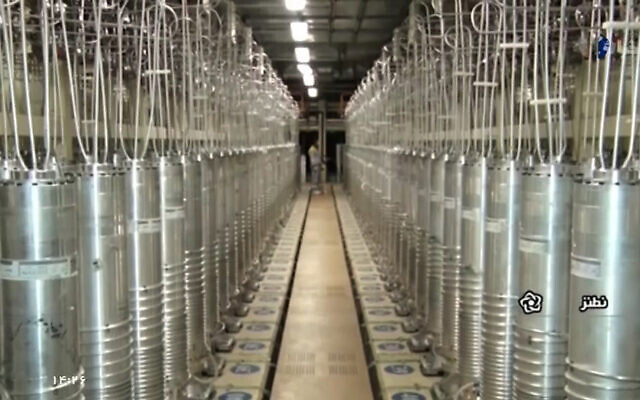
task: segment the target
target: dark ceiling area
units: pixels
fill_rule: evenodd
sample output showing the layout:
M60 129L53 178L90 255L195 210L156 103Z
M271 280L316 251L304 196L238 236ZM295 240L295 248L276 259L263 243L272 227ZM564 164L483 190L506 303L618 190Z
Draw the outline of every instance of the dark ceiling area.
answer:
M285 0L236 0L237 10L244 22L253 28L254 36L257 42L262 45L292 93L299 100L304 97L304 110L314 109L318 100L326 100L328 113L335 118L340 113L341 97L344 101L350 96L382 51L382 47L391 40L394 28L400 25L408 14L410 0L307 0L305 9L300 12L289 11L285 6ZM295 47L309 47L311 55L310 64L314 71L317 89L319 93L317 99L310 99L297 66ZM304 42L293 42L289 24L294 21L307 21L309 29L309 39Z

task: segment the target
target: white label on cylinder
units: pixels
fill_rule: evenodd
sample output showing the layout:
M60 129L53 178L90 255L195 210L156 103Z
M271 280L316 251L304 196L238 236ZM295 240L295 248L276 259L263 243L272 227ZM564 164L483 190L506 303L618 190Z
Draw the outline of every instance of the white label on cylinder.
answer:
M519 243L519 250L525 253L544 254L548 254L548 243L546 242L530 240L520 238Z
M479 213L479 209L478 208L474 208L472 209L463 209L462 212L462 218L467 220L476 221Z
M165 219L170 220L184 219L185 215L185 211L184 207L166 207L164 211Z
M0 265L0 276L4 279L8 279L17 278L19 275L19 264L14 262L7 261L3 261Z
M455 198L449 197L445 197L444 201L444 205L446 209L454 209L455 207Z
M441 202L443 199L442 193L432 192L430 196L431 201L436 202Z
M503 231L506 224L506 223L505 219L487 218L486 221L485 225L487 233L488 232L495 233L499 233Z
M4 261L0 262L0 278L10 280L29 280L58 279L73 276L72 272L70 260L66 259L37 262L33 261Z
M139 233L144 234L159 233L161 230L161 219L143 219L139 220L133 220L129 221L129 233Z
M599 264L571 259L571 274L577 276L588 279L599 279L601 276L601 265Z

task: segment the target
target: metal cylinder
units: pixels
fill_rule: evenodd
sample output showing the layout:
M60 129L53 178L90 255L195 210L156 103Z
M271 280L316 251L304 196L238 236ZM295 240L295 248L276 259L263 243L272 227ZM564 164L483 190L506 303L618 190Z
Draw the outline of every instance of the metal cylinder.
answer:
M132 161L126 174L127 224L127 237L129 276L130 310L132 317L134 352L134 399L157 399L163 397L163 279L161 259L161 221L159 172L157 164L143 161Z
M417 185L417 200L416 217L417 225L421 227L425 230L429 228L428 224L429 220L429 196L431 172L431 157L426 154L421 154L419 163L417 167L416 175Z
M406 282L406 287L408 291L408 304L412 313L415 309L415 304L417 300L418 280L417 282L418 268L417 252L418 237L416 236L417 220L417 199L418 195L417 184L417 167L419 159L414 151L405 156L408 160L407 169L407 183L408 189L407 212L408 216L406 230L405 234L407 246L405 264L407 265Z
M405 151L398 155L399 161L398 165L399 169L399 176L402 188L401 199L401 208L403 213L407 214L409 220L413 219L412 210L412 194L413 189L412 172L412 161L411 152Z
M459 348L459 370L463 384L470 382L476 382L480 379L482 359L481 313L482 309L483 276L485 265L485 220L487 196L487 160L483 156L475 160L468 160L463 167L462 202L462 223L461 227L462 243L461 255L462 259L462 271L460 277L460 325Z
M519 255L518 250L518 230L520 211L520 176L519 165L514 161L495 161L488 166L487 197L487 211L485 223L486 244L482 315L483 356L481 386L482 398L495 400L512 399L514 335L515 317L517 312Z
M393 251L393 257L392 264L393 270L390 276L391 280L397 284L400 290L396 292L396 296L403 297L407 288L407 273L406 254L407 244L405 232L408 225L408 214L406 214L406 203L408 187L406 176L406 155L398 149L392 153L393 159L393 176L392 184L394 188L391 194L393 211L391 222L393 231L392 241Z
M390 241L392 250L391 257L391 269L389 273L390 277L390 281L400 284L401 273L401 269L403 265L403 254L404 244L402 231L406 220L406 214L401 213L399 203L390 203L391 208L389 216L391 235Z
M233 263L232 255L233 241L233 222L231 218L231 209L233 206L233 198L234 184L232 178L232 157L230 153L226 152L216 158L216 172L215 189L216 202L215 221L218 251L217 256L218 286L219 290L218 301L218 307L223 311L229 304L230 283L229 280L229 270Z
M190 366L189 371L193 374L198 374L201 368L200 361L208 355L209 351L205 343L205 333L204 294L205 290L204 281L205 276L204 265L202 185L202 166L198 157L184 156L183 160L184 186L185 229L184 233L185 263L185 298L188 359Z
M246 283L253 259L252 256L253 252L252 241L252 233L254 229L252 221L253 203L254 196L255 196L253 184L254 176L254 165L253 160L254 154L254 150L251 148L245 156L244 166L246 178L245 177L246 193L245 206L243 211L242 220L244 244L244 263L241 268L239 279L239 284L242 285Z
M421 155L421 160L419 169L417 173L418 187L417 223L418 227L416 234L416 243L417 265L418 271L417 276L418 286L417 284L416 305L417 311L421 317L426 319L427 313L428 295L427 270L427 246L429 226L430 194L431 164L431 158L427 155Z
M448 159L448 155L442 155L432 158L430 184L430 206L429 217L430 225L427 252L428 307L427 324L427 331L433 335L433 344L438 347L441 343L443 306L442 301L442 287L444 226L444 201L445 179L445 164Z
M238 233L238 259L234 295L239 293L240 284L243 280L248 258L249 247L247 238L248 236L248 206L250 199L249 181L248 158L249 156L245 149L243 150L238 161L240 170L239 179L242 183L240 188L237 217Z
M254 162L257 168L254 178L254 190L255 196L253 200L252 214L254 230L252 237L252 245L254 257L253 256L252 261L258 261L260 256L261 248L262 250L261 241L262 213L261 201L264 183L262 179L262 161L264 156L261 151L256 153Z
M185 269L184 230L185 221L183 165L179 158L169 157L161 157L159 161L160 185L160 198L162 229L162 249L161 256L163 279L163 336L164 340L163 359L165 386L165 392L169 397L182 387L188 378L187 359L187 343L185 309Z
M254 187L253 182L254 177L253 164L254 150L250 148L245 157L246 180L245 182L247 193L244 210L242 216L244 255L244 259L245 263L242 267L241 275L239 280L240 284L243 284L247 278L248 272L251 266L252 261L253 245L252 236L253 238L253 219L252 215L253 211Z
M411 278L412 262L410 255L411 239L413 235L410 234L410 226L409 216L405 213L400 213L394 218L398 221L397 229L398 255L396 267L401 286L403 290L398 294L402 297L406 296L407 292L411 287L412 283L410 280Z
M237 277L240 260L240 236L239 213L242 201L241 190L242 185L241 160L242 156L240 152L235 152L229 159L229 168L225 188L230 189L225 192L229 195L226 200L226 212L228 216L229 230L230 230L229 257L226 269L227 279L227 291L226 296L222 301L227 304L230 302L231 297L237 293Z
M249 251L246 269L251 266L258 255L257 236L257 197L258 193L257 186L257 169L259 165L256 161L257 157L257 153L254 149L249 156L249 164L250 178L248 183L250 192L249 199L250 201L247 215Z
M206 338L208 342L222 329L219 321L218 294L218 272L216 268L216 249L215 245L216 231L216 218L215 220L216 200L214 189L215 169L213 156L205 155L200 162L201 170L202 210L202 238L204 250L205 293L204 314Z
M86 399L131 399L132 353L131 318L129 311L129 286L128 282L126 234L125 181L124 170L108 165L87 165L78 179L79 271L80 282L79 329L80 355L86 378L84 393Z
M417 152L413 151L410 156L409 183L410 187L409 191L410 197L409 205L410 205L408 213L410 216L411 221L413 225L417 224L418 210L418 175L420 171L419 169L422 163L422 159Z
M391 175L389 176L390 182L389 181L390 191L390 198L392 203L397 206L403 204L404 192L404 188L405 186L403 180L404 173L401 154L399 149L392 149L389 153L391 168Z
M638 355L640 351L640 315L636 307L640 302L640 218L640 187L636 178L626 178L621 171L604 174L597 172L593 180L580 180L575 183L573 192L572 249L569 300L569 330L570 334L566 394L569 400L628 400L640 398L640 367Z
M539 399L564 399L564 378L568 336L568 301L571 223L572 177L568 167L558 164L536 166L523 171L521 187L521 209L519 247L520 253L519 289L520 305L516 319L514 370L514 394L516 399L530 400Z
M462 201L462 189L464 156L455 157L451 156L445 164L444 200L443 241L444 246L443 259L442 294L443 308L442 336L442 349L441 354L447 358L448 369L452 372L457 371L458 348L460 329L459 325L460 297L460 278L462 262L461 257Z
M415 267L413 291L412 296L415 302L415 316L418 321L423 321L425 316L426 292L427 283L426 278L426 273L425 269L426 265L426 256L425 252L427 236L426 231L417 225L412 233L412 240L414 244L413 262Z
M77 185L71 178L58 179L52 174L30 172L30 177L5 180L0 183L0 292L3 298L2 319L3 340L2 345L2 382L12 399L80 399L84 378L80 362L77 336L78 332L77 317Z

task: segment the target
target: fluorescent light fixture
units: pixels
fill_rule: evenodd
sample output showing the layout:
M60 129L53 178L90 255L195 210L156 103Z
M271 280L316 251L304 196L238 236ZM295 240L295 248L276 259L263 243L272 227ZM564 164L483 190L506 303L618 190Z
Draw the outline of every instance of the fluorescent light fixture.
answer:
M291 35L293 40L297 42L307 41L309 35L308 32L308 26L307 22L299 21L291 22L290 26L291 28Z
M313 71L309 64L303 63L301 63L297 65L298 72L299 71L303 76L308 75L313 75Z
M297 47L296 49L295 47L295 52L296 60L300 63L309 63L310 61L310 53L309 48L305 47Z
M318 95L318 89L313 87L308 89L308 93L309 97L314 98L316 98Z
M302 11L306 6L306 0L285 0L285 4L286 8L290 11Z
M315 78L313 74L306 74L308 75L303 75L303 81L305 86L310 87L314 86L315 84Z

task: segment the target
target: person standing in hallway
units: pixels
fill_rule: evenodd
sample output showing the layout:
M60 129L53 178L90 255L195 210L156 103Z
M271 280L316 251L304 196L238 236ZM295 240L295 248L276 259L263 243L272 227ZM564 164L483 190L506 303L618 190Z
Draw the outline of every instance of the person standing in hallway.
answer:
M322 158L318 146L317 140L309 149L308 154L312 174L311 179L312 187L312 191L317 192L322 192L321 182L320 184L322 165Z

